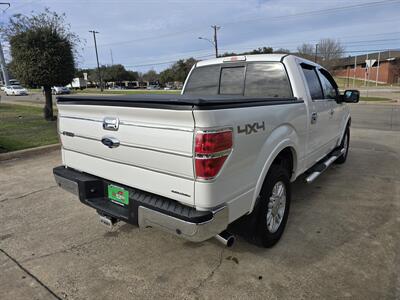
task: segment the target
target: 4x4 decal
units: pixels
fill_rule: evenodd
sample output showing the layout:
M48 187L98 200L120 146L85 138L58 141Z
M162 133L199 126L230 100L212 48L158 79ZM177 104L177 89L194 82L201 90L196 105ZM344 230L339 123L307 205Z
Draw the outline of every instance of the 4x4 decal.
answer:
M238 134L245 133L246 135L259 132L260 130L265 131L265 122L263 121L262 123L256 122L252 124L245 124L242 128L239 124L239 126L237 126Z

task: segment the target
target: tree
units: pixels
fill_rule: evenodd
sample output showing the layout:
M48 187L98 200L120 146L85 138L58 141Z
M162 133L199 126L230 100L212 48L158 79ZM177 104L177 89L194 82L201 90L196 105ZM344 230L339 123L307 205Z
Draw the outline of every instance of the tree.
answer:
M314 60L318 63L322 65L329 70L331 70L337 62L337 60L343 57L345 49L344 48L339 41L327 38L326 39L322 39L315 45L305 43L297 48L299 55L307 59Z
M284 54L289 54L292 52L288 49L283 48L279 48L275 50L274 49L273 53Z
M172 82L176 81L180 82L184 82L191 69L196 62L197 62L197 60L191 57L191 58L179 60L170 67L161 72L159 77L161 83L165 84L169 82Z
M168 68L160 73L160 82L165 85L166 83L175 81L174 73L171 68Z
M220 56L222 57L233 56L244 55L261 54L268 54L273 53L273 48L271 47L259 47L259 48L251 50L252 51L243 52L239 53L229 52L225 52L225 53Z
M184 82L186 78L194 64L198 61L193 58L188 58L190 59L183 60L183 59L178 61L172 66L172 70L174 74L174 81Z
M318 49L317 62L321 64L330 71L335 66L338 60L339 59L343 57L345 49L344 48L339 41L331 39L321 39L318 44Z
M58 14L45 9L45 11L40 13L27 16L19 14L14 15L10 18L9 25L3 31L10 45L11 54L12 60L10 66L13 73L18 80L25 84L30 86L34 85L43 86L46 100L44 110L44 116L46 120L54 120L53 113L51 87L57 85L65 85L71 82L74 76L75 70L74 48L79 42L79 38L74 34L70 32L69 25L65 24L65 15Z
M158 81L159 79L159 74L154 70L149 70L149 71L143 74L143 76L142 76L145 81L154 82Z
M311 44L307 43L303 43L301 46L297 47L298 55L304 58L312 60L315 55L315 46Z

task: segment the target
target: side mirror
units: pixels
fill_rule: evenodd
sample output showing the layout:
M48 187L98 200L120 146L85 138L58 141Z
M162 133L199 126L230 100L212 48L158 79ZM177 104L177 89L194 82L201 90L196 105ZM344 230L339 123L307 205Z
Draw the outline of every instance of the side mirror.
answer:
M351 103L355 103L359 102L360 94L361 93L357 90L345 90L345 91L341 98L342 102Z

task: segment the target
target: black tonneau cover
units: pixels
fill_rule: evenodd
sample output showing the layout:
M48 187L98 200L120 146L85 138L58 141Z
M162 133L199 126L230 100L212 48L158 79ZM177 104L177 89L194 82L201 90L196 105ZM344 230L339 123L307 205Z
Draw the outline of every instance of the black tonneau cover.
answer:
M254 98L242 96L229 95L207 96L197 96L170 94L136 94L134 95L103 95L83 96L79 95L73 96L57 96L57 103L62 104L87 105L114 106L140 107L147 108L173 109L180 110L191 110L195 109L199 110L216 109L243 107L287 104L304 103L296 98Z

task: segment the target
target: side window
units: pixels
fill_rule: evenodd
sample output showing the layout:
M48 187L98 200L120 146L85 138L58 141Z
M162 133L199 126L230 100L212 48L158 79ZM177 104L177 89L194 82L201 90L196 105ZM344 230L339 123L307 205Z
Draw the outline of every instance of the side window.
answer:
M229 67L225 68L222 68L221 72L220 87L220 94L223 95L243 95L243 89L245 74L245 67Z
M307 66L308 65L302 65L303 72L305 76L309 89L311 96L313 100L319 99L323 99L323 95L321 85L316 72L315 68Z
M328 72L322 69L319 73L320 74L321 82L325 99L337 99L338 93L337 87L336 84L333 79L329 74Z
M291 91L291 87L284 67L281 63L249 63L247 66L247 70L245 88L245 96L254 97L283 98L289 98L293 96Z

